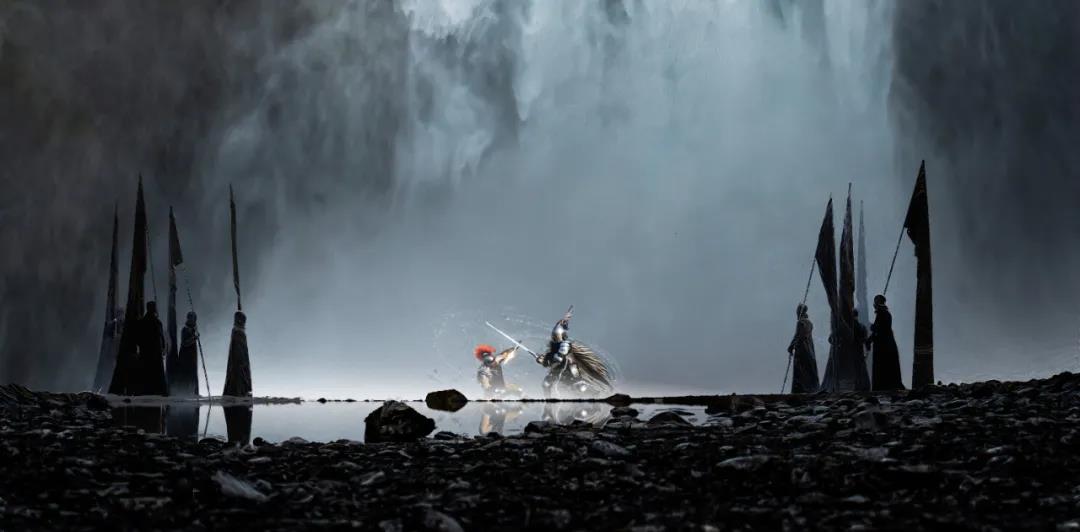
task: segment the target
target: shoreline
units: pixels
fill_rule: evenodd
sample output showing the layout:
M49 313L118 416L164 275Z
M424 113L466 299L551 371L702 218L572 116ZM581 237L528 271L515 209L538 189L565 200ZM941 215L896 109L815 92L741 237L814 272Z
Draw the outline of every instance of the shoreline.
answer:
M255 438L242 447L214 439L192 441L114 426L110 402L97 395L35 393L16 386L0 386L0 487L0 522L10 529L241 529L286 530L320 528L374 530L717 530L726 528L799 529L1044 529L1080 527L1080 375L1065 373L1046 379L1004 383L994 381L926 388L913 392L760 397L731 395L726 409L712 397L710 423L696 427L673 411L640 420L633 408L615 407L603 424L532 422L522 434L469 436L444 432L400 443L312 442L296 439L274 444Z

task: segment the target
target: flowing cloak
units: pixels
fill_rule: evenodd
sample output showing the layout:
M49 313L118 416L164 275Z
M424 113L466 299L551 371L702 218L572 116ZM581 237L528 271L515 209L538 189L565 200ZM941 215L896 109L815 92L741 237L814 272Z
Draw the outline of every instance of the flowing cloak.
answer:
M872 375L872 390L900 390L905 388L902 382L898 350L892 327L892 315L887 309L875 309L876 317L874 322L871 326L871 334L867 341L872 347L873 356Z
M161 322L153 315L147 314L139 322L140 335L139 342L139 365L141 369L141 395L168 395L168 386L165 373L164 358L165 341L163 328Z
M792 351L794 372L793 371L791 393L816 393L819 388L819 381L815 349L812 336L813 328L812 322L808 319L803 318L798 320L795 334L789 346Z
M550 348L550 353L542 357L541 364L548 368L548 374L544 381L551 384L551 388L546 393L557 391L561 394L581 394L576 385L584 383L588 389L585 395L599 395L610 394L613 389L611 372L603 360L587 346L574 340L569 340L570 347L568 353L561 362L555 363L552 355L558 348L558 342L553 342ZM576 367L577 376L573 375Z
M588 384L591 389L600 394L606 394L612 392L613 388L610 372L603 360L587 346L579 342L570 340L570 352L567 356L568 362L577 366L579 373L578 379Z
M252 381L246 333L243 327L234 326L230 343L226 379L222 395L237 397L250 397L252 393Z

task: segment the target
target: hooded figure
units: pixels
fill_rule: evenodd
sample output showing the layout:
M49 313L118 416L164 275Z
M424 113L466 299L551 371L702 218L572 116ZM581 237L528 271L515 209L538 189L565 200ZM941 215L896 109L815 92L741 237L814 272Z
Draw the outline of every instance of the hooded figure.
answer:
M168 385L165 372L165 348L166 344L163 327L157 313L155 301L146 302L146 313L141 319L139 324L138 347L139 353L138 358L141 369L141 381L137 385L141 390L141 395L168 395Z
M568 337L569 320L572 315L572 306L560 321L556 323L552 331L548 352L538 358L537 362L549 370L542 384L545 398L567 394L581 396L596 396L609 394L613 391L610 370L601 358L585 345Z
M813 393L819 390L819 379L816 358L815 348L812 337L813 325L808 316L808 307L804 304L799 304L796 309L797 323L795 334L787 350L789 354L793 359L792 393Z
M886 305L886 298L882 295L875 295L874 300L875 320L871 327L871 334L866 340L866 347L872 350L873 357L872 374L872 390L901 390L905 388L902 382L898 350L892 327L892 317Z
M198 397L198 344L199 334L197 328L197 317L194 311L188 312L185 324L182 330L178 354L175 360L170 361L170 364L176 364L175 368L170 367L171 374L175 376L175 382L170 382L170 392L174 395L189 397Z
M229 349L226 379L222 395L227 396L248 398L252 396L252 381L248 348L245 328L246 324L246 315L239 311L234 314L234 324Z

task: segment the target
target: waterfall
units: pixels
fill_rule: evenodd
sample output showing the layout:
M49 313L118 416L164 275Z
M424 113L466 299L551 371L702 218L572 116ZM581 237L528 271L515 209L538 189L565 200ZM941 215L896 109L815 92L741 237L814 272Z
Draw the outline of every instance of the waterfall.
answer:
M259 290L250 303L252 342L261 337L264 355L276 361L304 360L311 369L269 375L274 386L303 389L337 387L375 395L423 391L422 367L456 357L467 368L470 353L432 353L430 336L448 312L520 312L544 323L571 302L578 307L574 334L605 349L620 362L627 385L663 389L752 390L772 385L800 282L787 274L812 251L813 225L828 195L854 178L857 192L892 194L891 145L885 102L888 68L884 37L887 16L880 4L828 2L824 39L808 37L795 12L779 18L762 3L681 1L475 2L403 1L392 17L403 26L399 35L362 33L375 25L347 7L267 63L283 69L271 79L303 78L310 62L334 58L312 84L297 83L287 112L309 136L311 113L319 117L314 128L340 133L344 158L372 150L360 134L373 114L393 141L392 163L375 165L391 175L387 193L374 196L348 189L340 180L370 171L363 158L321 178L339 189L318 215L284 225L259 274ZM254 166L288 167L305 152L276 141ZM360 49L407 41L406 53L341 52L353 38ZM811 314L824 324L824 300L814 291ZM492 341L482 328L465 328L469 341ZM220 158L235 161L239 152L226 144ZM255 127L251 145L265 146Z

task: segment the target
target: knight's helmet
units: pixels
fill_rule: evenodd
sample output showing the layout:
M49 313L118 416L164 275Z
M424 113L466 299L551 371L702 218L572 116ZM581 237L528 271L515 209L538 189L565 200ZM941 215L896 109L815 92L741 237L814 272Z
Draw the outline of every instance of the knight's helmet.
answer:
M568 341L568 333L569 321L572 316L573 305L571 305L562 319L559 320L555 325L552 331L551 337L553 342L561 342Z

